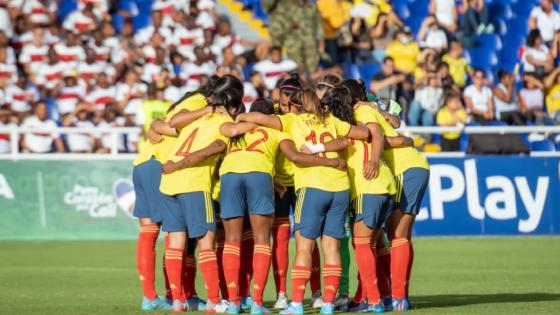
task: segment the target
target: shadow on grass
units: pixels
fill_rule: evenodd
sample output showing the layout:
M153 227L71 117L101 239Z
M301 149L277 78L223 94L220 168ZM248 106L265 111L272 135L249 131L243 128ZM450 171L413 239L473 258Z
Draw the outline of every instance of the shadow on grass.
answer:
M499 293L495 294L476 294L454 295L436 295L416 296L410 299L414 309L435 308L440 308L469 305L499 303L533 302L550 301L560 301L560 294L540 293Z

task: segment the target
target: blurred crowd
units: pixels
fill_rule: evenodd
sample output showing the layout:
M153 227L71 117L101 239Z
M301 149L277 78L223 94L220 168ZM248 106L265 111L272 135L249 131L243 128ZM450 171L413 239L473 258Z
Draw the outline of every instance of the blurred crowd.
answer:
M468 49L478 46L480 37L496 31L488 10L488 0L437 0L409 1L409 6L428 13L416 30L411 29L395 8L395 4L408 1L368 0L263 0L262 4L268 15L269 41L251 42L236 35L228 18L217 14L215 1L209 0L142 0L152 6L147 25L134 24L138 1L78 0L76 9L61 17L57 12L64 1L44 0L0 0L0 127L18 125L30 128L78 127L91 129L121 126L141 126L152 119L153 111L146 111L144 107L172 103L207 80L214 73L236 75L246 83L244 103L248 106L257 97L278 98L277 83L293 71L298 71L311 83L327 72L362 78L376 97L396 99L403 107L403 123L413 126L461 126L468 123L483 124L497 120L512 125L538 125L557 124L560 120L560 69L557 65L560 45L560 16L552 0L542 0L531 7L525 44L518 49L518 59L513 68L483 69L472 66L474 56L469 56ZM25 134L19 142L24 152L109 152L111 145L110 135L100 132L96 134ZM136 152L140 136L132 134L119 138L119 151ZM458 134L446 134L441 140L446 149L456 149ZM9 152L8 135L0 133L0 153Z

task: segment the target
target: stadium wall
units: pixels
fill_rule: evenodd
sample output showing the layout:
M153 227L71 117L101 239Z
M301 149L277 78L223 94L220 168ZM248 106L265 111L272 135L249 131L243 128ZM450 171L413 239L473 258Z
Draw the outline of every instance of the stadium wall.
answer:
M430 157L431 171L430 183L413 233L420 236L502 235L527 235L560 234L560 157L515 157L469 156L463 157ZM0 240L79 240L134 239L138 231L137 223L131 215L134 199L131 177L131 162L124 160L80 160L0 160L0 209L2 216L0 223Z

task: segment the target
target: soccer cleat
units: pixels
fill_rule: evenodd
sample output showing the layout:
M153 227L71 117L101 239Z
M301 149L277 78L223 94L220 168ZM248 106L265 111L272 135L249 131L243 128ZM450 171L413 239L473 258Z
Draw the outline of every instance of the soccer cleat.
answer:
M319 309L317 308L322 308L323 304L323 300L321 295L321 291L316 291L312 296L311 302L312 306L312 308Z
M336 298L334 302L335 309L344 312L346 312L348 309L349 298L347 293L340 293Z
M348 307L348 312L355 313L367 312L369 307L368 303L364 300L358 303L357 303L352 300L352 301L349 302Z
M169 310L172 306L168 304L167 303L165 299L158 296L152 300L147 299L149 298L143 297L143 299L141 309L146 311L159 310Z
M209 313L225 313L228 311L230 303L224 300L221 300L220 302L216 304L210 301L206 301L208 302L202 306L204 306L204 312Z
M304 311L302 303L296 303L298 304L290 303L288 306L278 313L281 315L303 315L304 313Z
M173 304L171 307L171 312L173 313L177 313L184 312L184 303L179 300L175 300L174 299Z
M334 314L334 310L335 308L333 303L324 303L321 308L320 314L323 315L330 315Z
M251 314L254 315L259 315L268 314L269 312L269 310L265 307L254 302L253 302L251 306Z
M385 307L382 302L377 303L379 304L374 304L368 305L368 309L367 310L368 312L377 313L384 313L385 311Z
M387 298L383 298L382 301L384 305L385 309L385 312L389 312L393 310L392 302L392 298L390 297L385 297Z
M274 305L274 309L283 309L287 307L288 305L288 300L285 294L286 293L280 293L276 302Z
M239 304L230 302L228 307L227 309L227 313L232 315L239 314L241 313L242 309L241 305Z
M248 310L252 308L253 301L251 296L250 295L242 298L241 299L241 309L244 310Z
M393 297L392 304L393 311L398 312L402 312L410 309L410 305L407 298L398 299L394 299Z
M185 305L185 310L190 311L196 311L204 309L206 304L205 301L201 300L198 296L194 295L193 295L188 299L186 300Z

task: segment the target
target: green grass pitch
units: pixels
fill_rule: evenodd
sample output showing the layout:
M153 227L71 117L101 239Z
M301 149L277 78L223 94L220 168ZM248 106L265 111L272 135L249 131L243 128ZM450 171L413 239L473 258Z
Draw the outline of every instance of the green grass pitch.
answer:
M413 314L560 314L560 237L531 237L527 238L420 238L415 240L415 263L411 288L411 299L414 306ZM139 309L141 294L135 268L135 242L0 242L0 314L10 315L15 314L143 314ZM274 298L274 284L271 278L268 284L266 299L270 303ZM162 274L157 272L158 288L162 292ZM199 275L198 290L203 295L204 289ZM355 279L355 265L351 270L351 279ZM156 260L161 261L161 246ZM351 290L355 289L356 281L352 281ZM162 315L166 312L154 312Z

